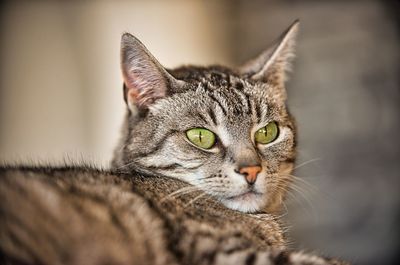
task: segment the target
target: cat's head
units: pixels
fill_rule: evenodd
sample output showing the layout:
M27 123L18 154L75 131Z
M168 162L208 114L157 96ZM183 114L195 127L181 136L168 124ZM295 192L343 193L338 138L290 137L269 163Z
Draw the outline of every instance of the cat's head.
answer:
M236 70L218 66L206 67L184 67L167 71L149 52L139 40L129 34L123 34L122 39L121 57L124 82L124 96L128 109L121 142L117 148L113 162L113 168L126 172L136 171L179 179L194 185L215 197L228 207L245 212L253 212L265 209L272 211L277 209L281 204L291 177L295 155L295 122L286 109L285 75L292 57L299 22L295 22L279 39L273 46L254 59Z

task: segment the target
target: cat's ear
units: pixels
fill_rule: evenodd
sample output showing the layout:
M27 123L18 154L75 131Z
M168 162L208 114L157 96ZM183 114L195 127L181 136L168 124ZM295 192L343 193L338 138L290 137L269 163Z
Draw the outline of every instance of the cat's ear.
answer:
M162 98L171 93L173 89L183 85L184 82L176 79L166 71L163 67L146 48L139 40L129 33L125 33L122 37L121 42L121 65L124 82L124 98L130 110L134 111L147 108L158 99Z
M296 20L278 39L273 45L254 59L249 61L239 68L239 73L257 80L260 80L264 82L269 83L279 88L284 88L284 84L286 77L286 73L290 68L291 59L294 57L294 49L300 21Z

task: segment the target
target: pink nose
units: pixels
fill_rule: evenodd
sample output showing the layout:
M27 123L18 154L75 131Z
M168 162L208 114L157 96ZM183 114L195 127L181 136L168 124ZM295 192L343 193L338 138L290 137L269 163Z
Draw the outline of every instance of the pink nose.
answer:
M239 170L239 173L245 176L246 181L250 184L254 184L256 181L258 173L261 172L262 168L259 166L250 166L248 167L244 167Z

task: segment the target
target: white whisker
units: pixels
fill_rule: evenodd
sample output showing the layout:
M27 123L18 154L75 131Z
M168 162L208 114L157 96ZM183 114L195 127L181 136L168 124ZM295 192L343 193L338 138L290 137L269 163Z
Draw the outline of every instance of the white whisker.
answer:
M186 204L185 203L185 207L189 206L190 205L196 201L196 200L200 199L200 198L205 196L206 194L207 193L203 192L201 194L192 199Z
M285 210L285 212L279 216L278 215L278 219L280 219L284 217L289 214L288 208L285 202L283 200L282 203Z
M304 162L294 167L293 170L296 169L300 168L306 165L317 161L321 161L323 159L319 158L314 158L316 159L312 159Z

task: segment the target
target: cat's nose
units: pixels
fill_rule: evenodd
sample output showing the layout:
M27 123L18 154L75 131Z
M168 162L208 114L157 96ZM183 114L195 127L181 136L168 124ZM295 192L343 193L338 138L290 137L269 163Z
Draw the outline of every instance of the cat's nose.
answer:
M254 184L256 181L258 173L261 172L262 168L259 166L249 166L247 167L243 167L239 169L239 173L243 175L244 175L245 178L248 184Z

